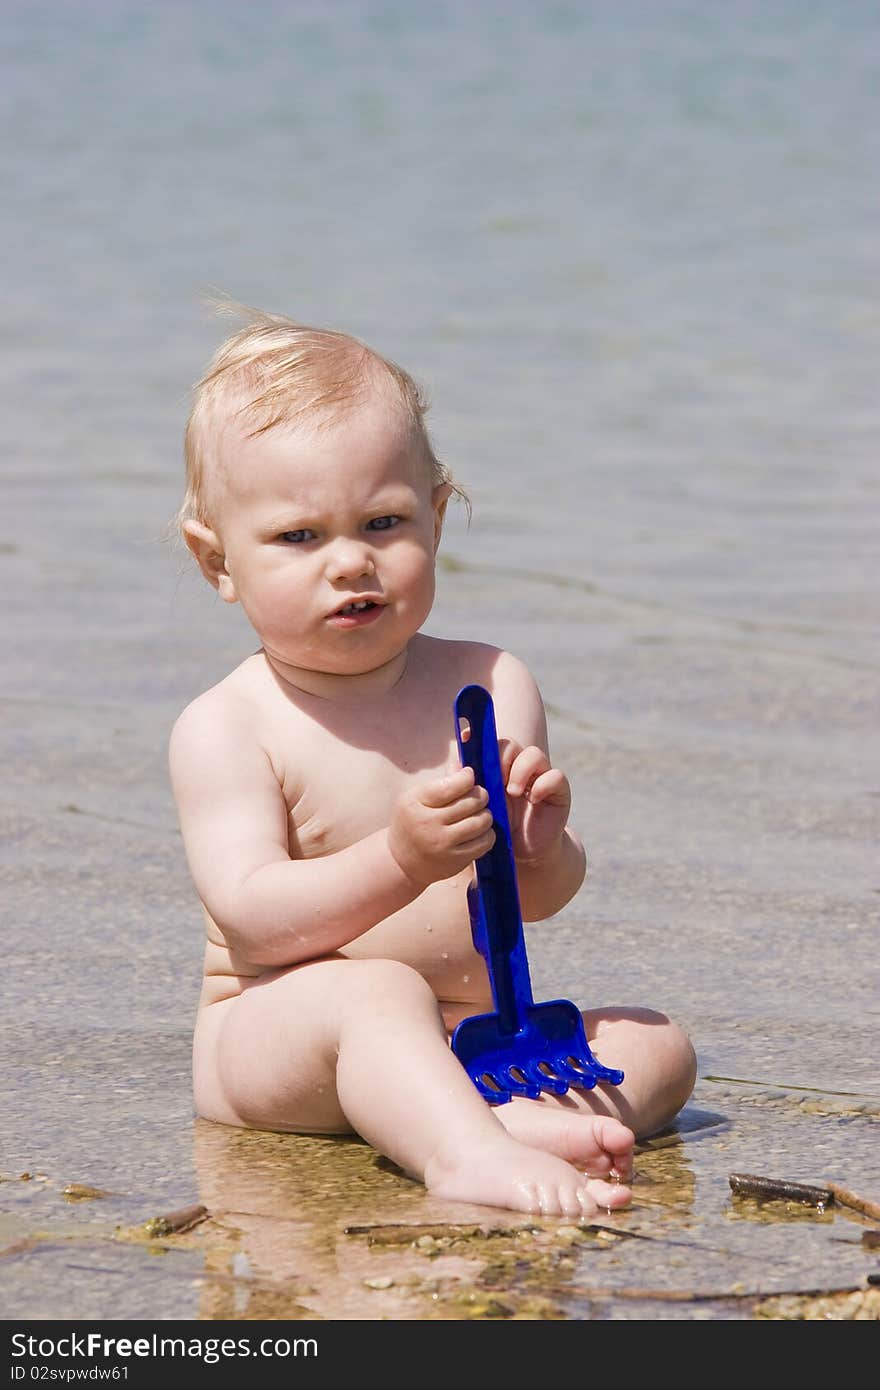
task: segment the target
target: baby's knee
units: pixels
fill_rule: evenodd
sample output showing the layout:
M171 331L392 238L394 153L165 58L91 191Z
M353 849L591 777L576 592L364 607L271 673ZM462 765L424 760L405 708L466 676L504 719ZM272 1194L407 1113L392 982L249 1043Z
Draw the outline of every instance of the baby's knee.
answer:
M697 1058L691 1039L683 1027L665 1015L646 1010L651 1017L645 1020L650 1032L655 1080L654 1117L647 1127L647 1132L652 1132L673 1120L691 1096L697 1076ZM646 1133L643 1128L641 1138Z
M667 1018L662 1027L662 1047L671 1099L676 1111L683 1106L692 1093L696 1081L697 1071L697 1057L692 1041L685 1029L675 1021Z
M436 1009L439 1016L439 1006L433 991L422 975L410 966L394 959L368 959L349 962L355 968L350 974L348 982L353 996L363 1001L378 1015L385 1005L396 1008L405 1000Z
M641 1074L649 1083L653 1098L651 1109L665 1121L674 1117L691 1096L697 1075L697 1058L691 1039L684 1028L663 1012L643 1007L608 1008L586 1017L589 1035L601 1042L602 1059L613 1063L617 1056L626 1072L628 1062L633 1073Z
M634 1008L628 1012L630 1019L643 1030L645 1042L651 1049L662 1072L668 1083L670 1094L681 1093L680 1104L684 1104L691 1092L696 1079L697 1059L691 1039L683 1027L664 1013L647 1008Z

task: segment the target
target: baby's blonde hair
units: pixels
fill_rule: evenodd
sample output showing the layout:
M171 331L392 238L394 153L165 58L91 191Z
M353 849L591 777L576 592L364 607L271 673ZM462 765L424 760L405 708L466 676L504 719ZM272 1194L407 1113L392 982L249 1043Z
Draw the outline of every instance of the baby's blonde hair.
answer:
M210 523L206 482L212 462L216 466L216 446L225 422L236 417L248 421L251 438L278 426L309 422L317 426L337 419L363 402L370 385L389 388L401 407L406 421L424 449L433 485L446 484L469 505L467 495L433 450L424 419L430 403L409 373L349 333L307 326L285 316L225 303L221 308L247 318L245 326L225 340L214 355L203 378L196 384L185 434L186 494L175 521L179 532L187 520Z

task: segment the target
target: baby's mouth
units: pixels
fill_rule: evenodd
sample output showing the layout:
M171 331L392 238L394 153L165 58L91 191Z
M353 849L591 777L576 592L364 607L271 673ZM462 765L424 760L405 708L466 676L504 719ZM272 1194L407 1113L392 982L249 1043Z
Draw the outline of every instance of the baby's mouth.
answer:
M372 600L361 600L347 604L336 611L336 615L348 616L377 607L377 604Z
M380 620L385 608L385 600L381 598L363 597L365 598L350 600L342 605L329 615L330 623L343 629L366 627Z

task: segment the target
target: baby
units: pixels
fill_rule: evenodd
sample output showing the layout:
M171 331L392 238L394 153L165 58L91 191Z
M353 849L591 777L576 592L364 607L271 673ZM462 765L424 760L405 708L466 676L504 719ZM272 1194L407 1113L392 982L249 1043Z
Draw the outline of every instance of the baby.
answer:
M438 1197L530 1212L580 1217L629 1202L633 1141L669 1123L689 1096L696 1071L687 1035L662 1013L619 1007L583 1015L596 1059L626 1071L623 1084L490 1106L482 1099L448 1045L458 1020L493 1009L486 968L472 944L466 898L474 861L494 843L486 794L457 760L450 721L455 694L469 682L487 687L494 699L524 921L540 921L559 911L577 892L585 875L585 850L569 826L570 784L549 758L544 708L534 680L520 659L487 644L431 638L420 631L434 602L436 557L448 499L461 490L432 451L424 420L426 405L409 374L347 334L305 327L281 316L257 315L219 349L196 392L186 434L187 495L179 517L183 535L205 578L227 603L241 602L260 648L182 712L170 738L170 769L190 871L205 911L205 973L194 1037L194 1093L199 1115L222 1124L301 1133L358 1134Z

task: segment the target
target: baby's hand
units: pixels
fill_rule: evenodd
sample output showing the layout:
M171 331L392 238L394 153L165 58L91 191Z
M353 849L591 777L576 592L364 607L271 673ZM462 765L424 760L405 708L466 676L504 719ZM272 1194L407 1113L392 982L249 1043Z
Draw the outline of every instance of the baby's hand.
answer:
M553 768L546 753L536 745L524 748L512 740L501 740L500 745L502 770L505 778L513 850L516 860L523 864L536 863L552 854L559 846L568 820L571 804L571 791L569 781L560 770Z
M388 843L395 860L408 878L424 887L433 882L452 877L478 857L488 852L494 843L493 818L487 809L488 795L483 787L476 785L472 768L460 768L404 792L395 804L388 833Z

